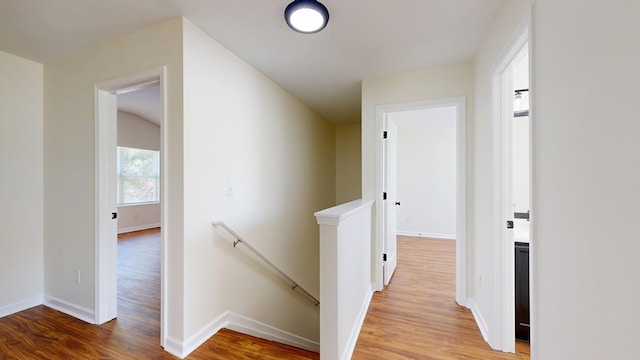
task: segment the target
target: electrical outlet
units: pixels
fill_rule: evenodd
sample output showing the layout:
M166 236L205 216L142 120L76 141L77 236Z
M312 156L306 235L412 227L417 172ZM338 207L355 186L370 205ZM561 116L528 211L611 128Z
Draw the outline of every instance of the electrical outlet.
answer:
M232 197L230 196L234 196L234 185L229 182L227 182L227 196Z
M80 285L81 283L81 274L79 269L75 269L74 272L74 279L76 284Z

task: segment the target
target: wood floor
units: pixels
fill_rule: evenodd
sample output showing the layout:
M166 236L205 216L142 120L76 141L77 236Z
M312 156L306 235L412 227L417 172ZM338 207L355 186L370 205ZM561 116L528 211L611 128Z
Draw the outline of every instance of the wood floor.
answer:
M454 300L455 243L450 240L439 240L399 237L398 243L400 262L390 285L384 292L375 294L352 359L529 359L528 346L518 346L519 354L506 354L490 350L482 338L468 310L458 307ZM46 307L40 306L0 319L0 359L176 359L159 346L160 272L159 229L121 235L119 242L118 318L102 326L91 325ZM186 358L192 360L219 359L319 359L319 354L248 336L223 329Z
M485 343L469 310L457 305L455 301L455 241L448 240L398 236L398 266L388 287L383 292L375 293L352 358L357 360L386 359L438 359L442 360L479 359L529 359L529 345L517 342L517 354L510 354L494 351Z
M120 235L118 249L118 318L101 326L91 325L67 315L43 306L39 306L0 319L0 359L178 359L163 350L160 344L160 235L159 228ZM190 360L220 359L319 359L319 354L247 336L223 329L186 358Z

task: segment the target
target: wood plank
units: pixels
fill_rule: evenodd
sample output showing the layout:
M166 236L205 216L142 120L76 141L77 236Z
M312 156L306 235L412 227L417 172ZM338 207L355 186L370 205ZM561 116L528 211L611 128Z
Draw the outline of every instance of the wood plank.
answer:
M492 350L484 341L469 310L457 305L455 301L455 241L403 236L398 236L398 266L391 282L383 292L375 293L353 355L352 359L443 359L455 360L464 359L529 359L529 345L524 343L517 343L517 354L509 354Z
M385 292L375 294L354 354L353 359L529 359L529 344L517 343L518 354L506 354L490 350L482 338L469 311L456 305L454 299L455 283L455 243L450 240L432 240L419 238L399 237L398 241L400 261L393 279ZM91 325L46 307L40 306L0 319L0 359L177 359L159 347L160 291L160 244L159 229L120 235L119 245L119 318L101 326ZM319 359L319 354L223 329L190 355L186 359Z
M0 319L0 359L178 359L163 350L160 345L160 233L159 228L120 235L118 249L118 318L100 326L92 325L44 306L38 306ZM190 355L186 359L320 359L316 353L230 331L223 329Z

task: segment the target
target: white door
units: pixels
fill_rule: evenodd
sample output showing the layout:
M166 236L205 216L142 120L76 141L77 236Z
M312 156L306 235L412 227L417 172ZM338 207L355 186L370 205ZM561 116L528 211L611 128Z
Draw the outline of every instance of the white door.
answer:
M383 258L385 258L383 269L384 284L388 285L396 268L397 262L397 215L396 206L400 204L397 199L397 127L394 121L387 118L386 122L387 136L384 142L384 187L386 194L386 199L383 203L384 219L384 253Z
M97 283L96 315L95 322L101 324L117 317L117 189L117 153L116 149L117 139L117 96L113 92L97 89L97 122L98 130L96 134L97 150L97 160L96 185L98 192L96 222L98 227L97 238L97 255L96 259Z

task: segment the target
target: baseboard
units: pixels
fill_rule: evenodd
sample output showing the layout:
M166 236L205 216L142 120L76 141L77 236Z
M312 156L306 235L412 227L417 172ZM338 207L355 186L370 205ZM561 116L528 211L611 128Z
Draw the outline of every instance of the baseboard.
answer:
M164 350L177 357L182 359L188 355L189 354L183 354L182 346L182 342L178 340L171 337L166 337Z
M248 335L312 351L319 352L320 347L319 343L273 327L253 319L228 311L226 311L184 342L178 340L170 337L165 338L165 350L170 353L183 359L223 328L227 328L234 331Z
M319 343L279 329L255 320L243 316L229 311L227 319L228 324L225 328L248 335L304 349L316 352L320 352L320 345Z
M374 291L372 287L370 286L361 307L358 317L347 342L340 358L346 360L351 359L352 356L355 349L358 338L366 317Z
M86 308L58 298L44 294L44 305L48 307L64 313L91 324L95 324L95 313L93 309Z
M451 234L443 234L437 233L421 232L401 231L397 231L397 235L409 236L418 237L433 238L446 239L455 240L455 235Z
M471 311L485 342L489 343L489 336L488 338L489 331L488 327L478 307L476 302L472 299L467 299L465 302L465 306L469 308Z
M144 230L161 227L161 223L156 223L152 224L149 224L136 226L118 229L118 234L121 234L131 232Z
M43 295L39 295L29 298L25 299L6 305L0 307L0 318L22 311L30 308L36 306L43 304Z
M170 353L180 358L184 358L187 356L220 330L222 328L228 325L227 317L229 312L225 312L209 323L202 328L188 339L183 342L167 336L165 343L165 350Z

